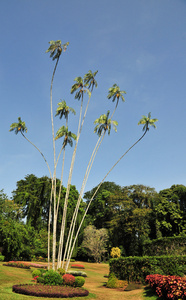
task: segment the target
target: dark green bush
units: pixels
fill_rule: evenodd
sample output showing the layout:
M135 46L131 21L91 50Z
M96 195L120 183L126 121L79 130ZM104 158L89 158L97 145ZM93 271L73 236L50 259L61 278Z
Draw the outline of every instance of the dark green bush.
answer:
M80 276L76 276L78 277L75 277L75 284L74 282L75 287L82 287L84 285L85 281L84 277Z
M57 272L53 270L50 270L46 272L43 276L44 280L44 284L47 285L62 285L63 281L63 279L58 272Z
M157 256L151 257L146 256L142 257L123 257L116 259L110 259L110 273L114 273L117 278L123 280L128 280L128 282L140 282L145 283L145 279L147 275L152 274L172 275L183 276L183 273L186 274L185 266L186 264L186 256Z
M41 283L44 284L44 278L42 277L38 277L37 279L37 283Z
M37 276L41 277L39 276L41 276L41 272L38 268L36 271L35 269L32 273L32 276L33 278Z

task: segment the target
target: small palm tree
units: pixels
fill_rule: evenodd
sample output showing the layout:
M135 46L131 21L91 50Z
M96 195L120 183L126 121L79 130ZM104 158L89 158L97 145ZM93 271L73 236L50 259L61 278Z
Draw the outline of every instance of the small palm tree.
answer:
M124 98L123 94L127 94L126 93L125 91L121 91L118 85L116 84L114 84L110 89L109 87L109 92L107 97L108 99L112 99L113 103L116 99L116 105L111 117L112 118L115 111L118 105L119 101L120 98L123 102L125 102L125 98Z
M91 87L91 92L93 91L94 85L97 89L97 80L96 82L95 77L98 72L98 70L93 73L92 72L90 69L89 71L86 75L85 73L84 80L85 86L86 84L89 90Z
M99 118L94 121L94 124L97 124L94 130L94 132L98 134L98 136L101 136L103 131L106 132L107 130L109 135L110 135L111 127L112 124L115 131L116 132L117 132L117 128L118 122L116 121L112 121L110 117L109 119L109 115L110 111L107 111L107 114L104 114L99 117Z

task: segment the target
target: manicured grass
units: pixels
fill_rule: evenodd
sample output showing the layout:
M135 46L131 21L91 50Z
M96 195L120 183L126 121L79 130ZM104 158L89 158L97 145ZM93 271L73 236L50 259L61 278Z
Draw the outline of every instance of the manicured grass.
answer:
M160 298L153 294L151 290L146 288L138 290L124 292L124 291L106 288L105 285L108 279L103 276L109 273L109 265L107 264L86 263L82 262L85 267L84 271L87 273L88 277L86 277L84 287L91 293L86 297L64 298L67 299L81 300L84 299L109 300L116 300L120 299L129 300L156 300ZM12 292L12 286L14 285L26 283L32 283L32 276L31 274L34 269L35 268L31 268L31 270L25 269L21 269L13 267L9 267L3 266L3 262L0 262L0 300L27 300L31 299L36 300L43 300L46 298L40 297L36 297L17 294ZM51 300L55 300L57 298L50 298Z

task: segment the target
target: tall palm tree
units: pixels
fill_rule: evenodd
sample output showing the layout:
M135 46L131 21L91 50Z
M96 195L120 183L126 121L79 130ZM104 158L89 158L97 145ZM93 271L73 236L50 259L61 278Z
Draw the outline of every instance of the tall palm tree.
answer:
M111 120L113 116L118 105L119 101L120 98L123 102L125 102L125 98L124 98L123 94L127 94L126 93L125 91L121 91L118 85L116 84L115 84L110 88L109 89L108 95L107 97L108 99L112 99L113 103L116 99L116 105L111 117Z
M52 98L52 94L53 82L58 63L62 52L63 51L65 52L69 44L68 42L64 44L61 43L61 40L53 41L53 40L49 42L50 46L49 47L46 51L46 53L50 52L50 58L51 56L52 60L56 60L56 64L55 64L52 76L50 90L50 99L51 113L52 133L53 144L54 162L54 170L52 184L52 193L54 202L54 206L55 208L56 198L56 166L57 168L56 162L56 158L55 141L54 128L53 115ZM52 266L54 270L55 268L55 259L54 254L55 256L55 249L54 251L56 236L53 235L53 251ZM51 220L49 218L48 231L48 244L50 240L50 224ZM48 268L50 268L50 256L49 251L50 247L48 247ZM51 197L50 208L51 209L52 202L52 198Z
M107 114L104 114L99 117L99 118L94 121L94 124L97 124L94 130L94 132L97 132L98 136L101 136L103 130L104 132L107 131L108 131L109 136L110 135L111 127L112 124L115 131L116 132L117 132L117 128L118 122L116 121L112 121L111 118L109 118L110 111L107 111Z
M138 143L142 140L145 135L149 130L149 126L154 126L152 127L156 128L155 122L159 121L157 120L159 119L151 119L151 114L150 112L146 118L146 116L142 116L142 117L138 123L139 126L140 124L144 125L143 130L144 132L142 136L126 151L117 161L111 168L107 173L103 179L98 186L88 204L82 219L80 223L79 227L76 233L76 235L74 239L72 247L71 246L69 257L71 257L73 252L78 235L82 225L91 203L99 189L105 180L106 178L115 167L128 152ZM69 261L68 259L68 263L69 265Z
M17 136L18 133L22 133L20 134L33 146L37 149L43 158L45 162L47 165L50 175L51 179L52 178L51 171L47 161L45 157L38 147L27 138L24 133L27 133L27 128L25 122L21 120L21 117L18 117L18 121L17 123L15 122L11 124L9 132L10 130L10 132L14 131Z
M118 125L118 122L110 120L109 117L109 112L110 114L109 110L105 116L105 114L100 116L100 118L96 119L94 123L95 124L99 123L98 124L95 128L94 132L98 133L99 138L93 151L86 170L81 189L77 203L72 219L70 227L66 244L63 262L62 268L64 265L64 261L66 258L66 252L67 254L67 262L65 268L65 270L67 270L69 265L70 259L70 255L72 242L75 228L76 220L77 220L78 212L81 201L83 195L87 180L88 180L89 174L94 161L96 155L105 135L108 130L108 134L110 134L111 129L111 125L113 125L115 132L117 132L116 126Z
M55 140L60 139L58 138L64 137L63 144L56 163L56 165L58 161L62 150L64 151L62 167L61 178L60 187L58 196L58 200L54 202L54 213L53 232L53 236L56 237L57 220L59 205L61 195L61 191L63 176L64 163L65 155L65 148L67 145L68 143L72 148L73 144L73 139L76 140L76 135L74 134L70 131L68 131L68 127L63 126L57 131ZM56 238L53 238L53 258L56 257Z
M68 200L70 189L71 182L74 164L76 155L77 147L79 139L82 129L86 115L88 108L91 96L91 92L88 88L88 84L85 80L87 76L85 74L84 78L80 77L80 76L75 78L74 81L76 82L72 85L71 92L72 94L75 93L75 99L81 100L81 104L79 118L79 122L78 126L76 142L72 157L71 163L68 180L67 184L67 188L65 198L63 214L61 226L60 238L59 245L61 251L59 251L60 255L58 258L58 262L60 262L61 263L64 238L65 227L67 208L68 204ZM83 101L85 91L88 95L88 101L85 109L83 118L82 119ZM93 75L98 72L94 72ZM97 83L95 83L95 86L97 86Z

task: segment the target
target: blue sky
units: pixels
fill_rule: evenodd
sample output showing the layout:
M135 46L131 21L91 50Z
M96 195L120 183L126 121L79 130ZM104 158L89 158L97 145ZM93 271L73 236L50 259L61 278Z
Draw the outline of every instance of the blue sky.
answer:
M134 184L143 184L154 188L158 191L170 187L174 184L186 184L186 130L185 126L186 94L186 0L180 0L139 0L96 0L92 1L76 0L5 0L1 2L0 19L0 91L1 95L0 142L0 188L11 197L11 193L16 187L16 182L22 179L28 174L34 174L39 177L49 174L40 154L20 136L9 132L10 125L20 116L28 128L27 137L39 147L46 157L52 169L53 167L53 156L50 111L50 84L54 63L45 52L49 45L50 40L62 40L62 43L70 42L67 52L63 53L57 70L53 88L53 109L56 110L60 98L76 110L76 116L69 119L69 129L76 133L80 103L69 92L76 76L82 76L90 70L97 71L98 88L93 92L91 101L78 147L72 182L80 190L87 163L97 139L94 133L94 120L102 114L114 110L114 103L107 99L108 90L115 82L121 89L126 91L125 103L120 102L114 117L118 122L118 132L111 132L110 136L106 136L98 153L90 174L85 191L89 190L98 184L116 161L142 134L142 128L137 124L142 115L152 114L152 118L158 118L157 129L151 128L142 141L123 159L106 179L122 186ZM68 148L65 165L64 184L66 186L72 152L72 149ZM55 133L64 123L55 118ZM61 161L56 176L60 177ZM60 139L56 147L59 152Z

